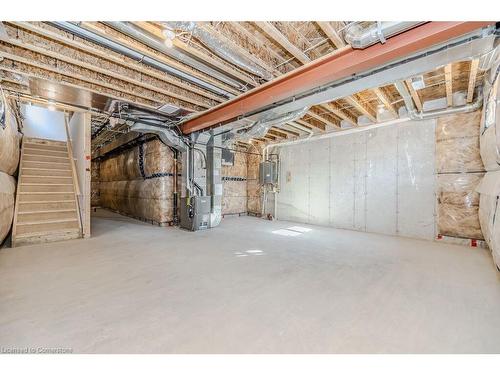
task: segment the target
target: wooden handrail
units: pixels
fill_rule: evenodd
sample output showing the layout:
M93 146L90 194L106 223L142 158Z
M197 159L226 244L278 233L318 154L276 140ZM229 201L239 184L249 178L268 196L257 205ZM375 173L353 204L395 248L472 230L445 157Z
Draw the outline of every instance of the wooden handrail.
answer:
M76 167L73 155L72 143L69 130L69 123L67 114L64 115L65 126L67 138L67 145L68 153L71 165L72 172L73 178L73 183L75 187L75 199L78 217L79 225L82 232L81 234L83 237L83 230L79 199L78 198L81 194L81 189L80 191L78 176L76 172Z

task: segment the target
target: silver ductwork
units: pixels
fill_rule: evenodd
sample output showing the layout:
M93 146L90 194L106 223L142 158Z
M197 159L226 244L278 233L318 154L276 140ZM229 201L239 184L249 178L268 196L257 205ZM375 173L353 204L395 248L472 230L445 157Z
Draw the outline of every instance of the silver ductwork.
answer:
M145 64L164 72L175 76L205 89L219 95L229 98L233 97L234 95L210 83L181 71L162 62L144 55L141 53L133 49L113 41L98 34L90 31L72 22L58 22L49 22L49 24L67 32L71 33L83 39L103 46L137 61Z
M413 120L423 120L435 118L440 116L444 116L454 114L471 112L479 109L482 107L483 99L482 93L479 91L477 95L477 99L473 102L460 106L453 107L428 111L424 112L422 111L418 111L415 106L410 94L404 82L402 81L396 81L394 84L397 90L403 99L408 113L408 117Z
M248 128L242 129L236 132L235 139L246 141L252 138L256 138L263 137L271 127L275 126L279 126L295 120L299 119L305 115L309 109L309 107L305 107L282 115L275 116L270 118L263 119L256 122Z
M271 80L274 76L261 66L244 56L234 51L234 48L229 43L222 40L204 28L191 21L187 22L176 22L170 21L162 23L167 27L172 29L179 30L190 33L197 39L213 52L221 58L233 64L234 64L248 72L258 76L266 80Z
M204 73L241 91L245 91L245 87L240 82L230 78L226 75L217 70L210 67L174 47L172 48L167 48L161 39L142 30L129 22L103 22L107 25L124 34L129 36L134 39L149 46L154 49L191 67Z
M187 151L187 146L176 133L172 130L165 128L158 127L137 122L130 127L130 130L140 133L149 133L156 134L165 145L172 147L182 152Z
M403 32L415 27L426 22L387 22L377 21L366 26L360 22L354 22L347 27L344 33L344 38L346 42L352 46L352 48L363 49L378 42L385 43L386 39Z

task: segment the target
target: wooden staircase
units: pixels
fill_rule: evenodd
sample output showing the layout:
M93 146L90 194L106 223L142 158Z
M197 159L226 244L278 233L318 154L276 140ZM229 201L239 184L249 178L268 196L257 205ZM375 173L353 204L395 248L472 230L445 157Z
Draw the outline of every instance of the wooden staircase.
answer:
M29 244L57 241L82 237L82 229L77 198L76 177L72 157L67 142L24 137L22 147L14 221L12 235L12 247Z

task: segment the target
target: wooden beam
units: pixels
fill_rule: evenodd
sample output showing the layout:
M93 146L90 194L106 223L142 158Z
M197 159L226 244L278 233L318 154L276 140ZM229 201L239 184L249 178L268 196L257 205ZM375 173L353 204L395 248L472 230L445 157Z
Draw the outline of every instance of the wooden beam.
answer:
M357 110L369 118L372 122L376 123L377 121L376 114L374 114L370 108L365 104L359 101L358 99L353 96L349 96L344 98L343 99L351 105Z
M383 88L376 88L372 90L378 98L384 105L394 116L398 117L398 113L395 107L392 103L390 99L387 95L382 89Z
M445 82L446 90L447 106L449 107L453 106L453 100L452 96L453 92L452 83L453 80L452 75L452 67L451 63L446 65L444 69L445 71Z
M416 107L419 110L417 111L422 111L423 109L423 107L420 99L418 94L414 88L410 79L406 79L405 82L408 89Z
M335 115L346 121L352 125L357 127L357 119L349 114L345 112L340 108L338 104L334 103L326 103L321 105L321 106L331 112Z
M303 64L307 64L310 60L308 56L302 51L294 45L273 25L269 22L256 22L257 26L258 26L268 35L283 48Z
M301 134L297 132L289 129L289 128L280 127L279 130L288 134L294 137L297 137ZM274 129L276 130L276 128L271 128ZM287 125L289 124L284 124Z
M305 126L309 128L310 129L314 128L316 129L320 129L318 130L323 131L325 130L325 126L322 122L321 125L313 123L311 123L301 119L297 120L295 120L295 122L303 126Z
M269 129L267 133L268 134L277 137L286 139L288 136L287 134L274 128L275 129Z
M335 30L331 25L329 22L323 22L320 21L316 22L320 28L335 46L337 49L341 48L345 46L345 43Z
M479 59L472 59L471 63L468 86L467 95L467 103L471 103L473 99L475 87L475 85L478 69L479 63Z
M328 126L336 128L337 127L339 127L338 124L333 123L324 118L320 115L317 113L315 113L311 108L307 113L307 115L323 123ZM323 131L326 129L322 129Z

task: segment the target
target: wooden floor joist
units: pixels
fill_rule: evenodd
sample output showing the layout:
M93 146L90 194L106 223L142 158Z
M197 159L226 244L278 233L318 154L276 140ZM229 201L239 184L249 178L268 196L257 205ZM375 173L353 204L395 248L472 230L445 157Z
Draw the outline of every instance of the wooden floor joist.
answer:
M453 91L453 86L452 88L453 82L452 71L452 67L451 63L446 65L444 69L445 71L445 86L446 92L447 106L449 107L453 106L453 95L452 97Z
M468 81L467 98L467 103L471 103L473 99L478 68L479 64L479 59L476 58L471 61L469 77Z

